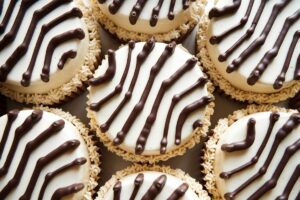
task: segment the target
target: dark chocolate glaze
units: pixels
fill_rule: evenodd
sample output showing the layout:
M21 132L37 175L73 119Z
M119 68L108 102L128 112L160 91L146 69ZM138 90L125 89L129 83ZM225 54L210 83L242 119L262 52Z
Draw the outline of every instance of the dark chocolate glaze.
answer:
M298 164L291 177L282 194L275 199L278 200L288 200L290 194L293 188L300 176L300 164Z
M113 189L114 193L114 198L112 199L116 200L120 200L122 187L122 183L120 181L116 181L118 182L114 185Z
M124 2L126 0L113 0L113 2L109 5L108 9L109 7L109 11L113 14L116 14L117 12L120 8Z
M58 65L58 69L63 69L64 66L68 59L72 59L76 57L77 55L77 51L73 50L70 50L66 52L61 56L60 61L59 60L57 67Z
M18 1L10 1L10 3L5 14L3 19L0 25L0 35L1 33L2 35L5 30L9 20L11 17L13 11L17 2ZM3 0L2 0L1 7L1 11L3 8ZM2 10L1 13L2 15Z
M137 21L144 7L147 2L147 0L137 0L136 4L135 4L130 13L129 20L132 25L136 24Z
M271 178L266 182L257 190L249 197L249 200L255 200L260 198L266 193L275 187L283 171L290 159L300 148L300 140L299 138L296 142L291 145L287 147L280 161Z
M237 30L243 28L246 24L247 23L253 7L254 1L255 0L250 0L247 8L246 13L242 19L235 25L229 29L223 32L222 34L213 36L210 39L210 43L213 44L217 44L219 43L226 37Z
M84 184L82 183L76 183L78 184L73 184L69 186L57 189L54 193L51 198L51 200L58 200L66 196L76 193L80 191L84 188Z
M276 134L275 139L271 147L271 149L263 165L258 171L257 173L252 176L247 180L243 183L236 189L232 192L227 193L224 195L225 199L234 199L236 195L256 180L262 176L266 173L272 160L273 160L275 154L281 142L296 128L297 128L300 123L300 114L296 113L298 114L295 114L291 115L287 122L280 128Z
M0 94L0 117L6 114L7 112L7 104L6 97ZM1 159L1 155L0 157Z
M36 138L29 142L28 142L26 146L23 154L19 163L16 171L13 177L7 184L0 192L0 199L5 199L10 192L19 184L25 169L28 161L32 152L36 149L49 138L53 135L60 131L60 130L64 128L64 126L65 122L62 120L58 120L51 124L50 127L37 136Z
M160 176L156 179L148 190L143 196L141 199L142 200L154 200L159 193L161 192L164 187L165 184L167 180L167 176L166 175L162 175Z
M129 200L135 200L137 194L140 188L143 183L144 179L144 174L140 173L140 175L139 173L135 179L134 184L134 189L131 196Z
M150 25L152 26L156 26L158 19L159 14L161 7L164 2L164 0L159 0L159 1L156 7L154 8L153 8L151 17L150 21Z
M108 52L108 67L104 75L101 76L96 78L92 78L89 82L90 85L95 86L105 83L111 80L112 80L115 75L116 69L116 61L115 52L113 50L109 49Z
M8 155L4 163L4 164L0 170L0 178L7 174L9 168L13 159L17 148L19 143L23 136L24 136L31 130L33 126L37 124L42 117L43 113L42 111L36 110L32 112L30 116L28 116L25 120L15 131L15 135L9 151ZM10 132L6 133L9 134L9 133Z
M99 111L102 105L109 101L111 99L116 95L120 94L123 90L124 83L125 83L131 62L132 58L132 50L133 50L135 46L135 42L134 41L130 41L128 45L128 53L126 65L122 75L121 79L119 83L112 92L107 95L102 99L96 103L92 103L90 106L90 109L95 111ZM109 64L112 64L110 61ZM110 68L109 66L108 68Z
M128 102L131 98L137 80L139 75L140 69L142 66L142 65L152 51L155 45L155 41L154 38L150 38L145 44L142 50L138 55L137 57L135 69L134 74L127 92L126 93L120 104L117 107L109 118L105 123L100 126L102 132L106 132L109 128L111 124L115 118L123 108Z
M73 8L73 9L59 16L48 23L43 25L42 27L35 46L31 57L30 62L26 71L26 72L23 73L21 83L24 87L26 87L30 85L30 81L31 77L34 67L36 64L36 60L38 56L39 51L43 41L47 33L53 28L62 22L68 19L77 17L80 18L81 18L83 14L82 13L79 8Z
M129 130L137 117L143 109L146 101L149 95L154 82L159 72L164 65L167 60L172 56L176 46L176 42L171 42L173 43L168 44L156 63L151 69L149 78L146 85L141 97L138 103L137 103L127 119L121 130L117 135L113 142L114 145L118 145L122 143L124 140Z
M189 186L188 184L184 183L182 184L170 195L171 196L166 199L169 200L178 200L182 197L183 197L187 190L188 190Z
M31 196L35 187L40 174L45 166L49 165L52 162L56 159L70 151L72 151L76 149L80 144L81 143L77 140L69 140L58 147L46 155L38 159L37 163L36 164L32 175L28 184L25 193L18 199L21 200L30 200L31 198Z
M255 164L259 159L262 153L268 142L272 132L275 124L278 120L280 116L279 113L275 112L270 113L269 124L267 131L267 132L257 152L253 158L248 162L230 171L226 172L222 172L220 175L220 177L224 179L228 179L233 175Z
M5 126L4 133L3 131L2 138L0 144L0 160L1 160L4 149L9 135L9 133L11 129L13 123L16 119L18 117L19 111L20 110L13 110L9 112L8 111L7 118L7 122Z
M70 169L71 168L78 166L83 165L87 162L86 158L81 157L83 158L78 158L73 161L70 163L63 166L52 172L47 173L39 194L38 200L43 200L43 197L46 189L48 185L51 181L54 178L58 175Z
M234 14L239 8L241 4L241 0L233 0L233 4L231 5L226 6L222 8L212 8L210 12L209 13L209 17L210 19L223 16L226 15Z
M209 96L205 96L200 99L186 106L181 112L177 121L176 127L175 140L175 144L178 145L181 143L181 136L182 128L186 120L190 114L196 110L201 108L205 106L212 101L213 101L213 98Z
M161 102L166 92L169 88L173 86L174 83L178 81L181 77L183 77L185 73L192 69L195 65L196 67L197 60L196 58L192 58L188 60L187 59L186 63L167 79L163 81L161 85L155 100L152 107L151 111L148 117L147 118L143 128L139 136L136 144L136 148L135 150L136 154L141 154L144 150L146 143L152 127L156 119Z
M252 118L251 118L248 120L247 129L246 139L243 141L230 144L223 144L221 147L222 150L227 152L231 152L245 150L251 147L255 140L255 128L256 120Z
M168 132L169 132L169 126L172 114L175 107L178 102L196 89L201 88L207 83L208 79L205 77L200 77L197 82L182 92L173 96L170 107L168 111L166 120L164 128L164 132L163 137L161 141L160 153L163 154L166 152Z
M253 85L257 82L260 77L264 72L269 64L273 61L273 59L277 56L283 42L291 26L299 19L300 19L300 9L286 19L282 29L272 49L267 52L256 67L251 73L247 80L247 81L249 85ZM283 67L283 72L281 72L279 80L276 80L274 84L275 88L275 89L279 89L281 84L280 85L281 81L284 81L285 73L288 69L289 65ZM291 58L287 59L285 65L290 62ZM295 35L299 38L299 33Z
M256 28L258 23L261 18L261 16L264 10L266 3L269 0L261 0L261 2L256 14L252 22L250 27L247 30L244 35L241 36L234 44L234 45L229 48L225 53L221 54L220 55L218 58L220 62L224 62L237 48L252 36Z
M65 42L70 40L77 39L82 40L85 36L85 34L83 30L79 28L72 30L63 33L51 39L49 43L47 48L46 53L44 64L41 75L41 79L45 82L47 82L49 81L49 77L51 61L53 56L54 50L60 45Z

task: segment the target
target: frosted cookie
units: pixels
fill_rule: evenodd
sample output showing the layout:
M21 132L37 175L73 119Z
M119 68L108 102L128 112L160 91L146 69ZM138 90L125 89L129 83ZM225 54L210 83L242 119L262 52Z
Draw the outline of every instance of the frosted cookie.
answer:
M94 12L97 16L99 22L110 32L122 40L127 41L131 39L138 41L144 41L153 35L159 41L165 41L178 40L191 31L199 21L206 0L154 0L150 1L142 0L133 0L129 1L121 0L92 0L94 4Z
M123 170L119 171L102 187L101 187L96 200L117 200L121 199L123 200L136 199L147 200L145 199L168 200L175 200L179 199L184 200L209 200L210 198L207 193L207 192L202 189L202 185L198 183L192 178L180 170L174 170L168 167L153 166L141 165L134 165Z
M203 65L207 70L214 82L229 95L238 100L260 103L272 103L284 100L294 96L300 90L300 50L298 41L300 36L300 9L299 2L287 0L257 1L251 0L247 1L235 0L219 0L213 8L209 11L207 16L203 17L198 34L198 56L202 58Z
M253 105L244 110L240 110L235 112L226 119L221 119L213 131L213 135L206 144L206 149L204 155L203 171L205 175L206 187L213 196L213 199L248 199L253 200L260 199L269 200L300 199L299 189L300 151L300 139L299 135L300 129L300 114L296 111L267 105L261 106L255 106Z
M100 49L99 32L99 27L91 14L90 8L80 0L43 0L39 1L35 0L31 1L26 0L14 1L5 0L0 2L0 35L0 92L9 97L19 102L48 105L60 103L69 99L82 90L85 83L91 75L99 58Z
M12 110L0 118L0 199L35 199L39 200L46 199L92 199L92 195L97 184L97 180L100 172L99 166L100 162L96 147L88 134L88 129L77 119L69 114L57 109L40 108L33 110Z
M112 151L129 160L143 162L151 162L168 159L173 156L180 155L200 141L200 137L206 135L209 125L214 105L211 93L213 89L200 68L197 59L181 46L176 46L175 42L168 44L155 42L153 37L146 42L135 43L131 41L126 45L115 51L109 49L108 54L90 81L88 101L88 115L91 127L95 130L103 143Z

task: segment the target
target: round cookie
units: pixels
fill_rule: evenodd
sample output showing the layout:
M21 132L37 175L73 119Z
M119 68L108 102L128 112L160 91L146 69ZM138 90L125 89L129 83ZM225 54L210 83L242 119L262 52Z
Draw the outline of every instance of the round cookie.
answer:
M100 54L99 26L93 16L88 4L80 0L55 0L13 1L5 0L0 3L2 14L0 17L0 92L5 95L19 102L48 105L60 103L69 99L82 91L85 83L89 78L98 62Z
M212 86L203 73L196 58L180 45L176 46L175 42L168 44L156 42L152 38L145 42L136 42L131 41L126 45L115 51L109 50L107 56L90 81L88 100L88 115L91 127L96 131L101 140L109 149L128 160L142 162L153 162L167 159L176 155L180 155L200 141L200 136L205 136L210 124L210 116L212 115L214 106L212 92Z
M205 175L206 187L213 197L213 199L263 199L267 200L292 199L300 199L299 186L299 174L300 144L299 140L300 122L300 114L294 110L288 110L270 105L256 106L251 104L247 109L236 111L226 119L221 119L218 123L213 132L213 136L211 136L206 144L204 155L203 171Z
M209 200L210 198L207 193L207 192L202 189L202 185L198 183L191 177L180 170L174 170L168 167L162 166L133 165L123 170L119 171L102 187L101 187L96 200L136 199L149 199L164 200L166 199L171 200L175 200L179 199L184 200Z
M134 0L130 1L120 0L92 0L94 4L94 11L96 14L99 22L110 32L115 35L120 39L124 41L133 40L140 41L144 41L153 36L159 41L165 41L178 40L182 38L193 29L198 22L202 14L203 8L207 0L167 0L169 1L161 0L148 1L142 0Z
M100 162L96 147L88 134L89 130L77 119L69 114L57 109L51 109L44 107L31 110L12 110L0 118L0 199L62 199L92 199L99 175L100 170L99 167Z
M238 100L260 103L272 103L288 99L296 94L300 89L300 50L298 41L300 34L299 30L300 22L300 13L299 6L297 1L282 0L266 1L219 0L203 19L200 26L197 38L198 54L212 79L225 93Z

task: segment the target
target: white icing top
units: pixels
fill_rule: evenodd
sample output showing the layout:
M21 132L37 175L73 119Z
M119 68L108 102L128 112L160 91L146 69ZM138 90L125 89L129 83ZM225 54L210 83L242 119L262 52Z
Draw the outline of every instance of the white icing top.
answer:
M299 12L299 2L295 0L290 1L276 17L269 34L266 38L265 43L257 49L245 60L237 70L231 73L227 73L226 70L227 66L240 56L242 52L248 48L252 42L260 36L267 23L270 18L272 10L275 4L282 2L282 0L272 0L267 1L254 32L250 38L246 40L230 55L226 61L222 62L218 60L219 55L224 53L236 43L247 31L250 28L255 16L258 12L260 4L266 1L254 1L254 3L247 23L239 29L232 32L227 36L218 44L213 45L208 41L207 44L209 54L217 69L227 81L228 81L234 86L242 90L261 93L270 93L278 91L280 89L274 89L273 85L278 75L280 74L286 60L288 52L291 48L293 38L296 31L299 31L300 23L299 17L290 27L278 52L278 54L270 63L255 85L250 85L247 83L247 79L266 53L273 48L278 37L283 28L284 23L287 18ZM238 24L245 15L247 9L250 4L251 0L244 0L237 11L231 15L225 15L221 17L214 17L209 25L208 34L208 40L212 37L213 36L217 36L223 33ZM300 52L300 43L297 42L289 64L289 68L286 74L284 83L282 88L289 87L294 81L294 74ZM222 8L229 5L232 5L233 1L231 0L219 0L215 7Z
M7 79L3 84L12 90L24 93L45 93L52 89L56 88L69 81L77 72L84 63L85 54L88 50L89 39L87 30L83 20L78 17L72 16L54 26L46 34L39 49L36 61L34 67L29 87L25 87L21 85L22 75L27 70L40 34L42 26L49 23L61 15L70 11L77 6L71 1L68 2L62 3L43 17L39 17L34 33L31 39L25 55L19 59L19 60L9 73ZM23 41L29 28L34 12L53 2L46 0L42 0L36 2L27 9L16 36L13 40L7 47L0 51L0 58L1 56L0 66L2 66ZM48 83L41 80L41 75L44 64L47 48L51 40L51 39L68 31L74 30L80 28L84 32L85 36L82 40L78 39L66 39L55 48L51 61L50 68L50 79ZM17 15L20 10L20 6L23 1L17 1L7 25L3 34L0 35L0 42L4 37L10 31L15 21ZM58 69L58 64L63 54L71 50L77 51L76 57L67 60L62 70ZM2 15L0 15L0 22L2 22L11 1L4 0Z
M169 19L168 16L171 0L163 0L163 1L158 17L158 23L154 26L150 26L150 20L152 15L152 11L158 4L159 0L155 0L147 1L138 19L136 24L132 25L129 20L130 13L135 4L136 4L137 0L125 0L123 4L120 8L116 14L111 14L108 7L114 0L106 0L106 2L102 4L100 2L99 4L101 11L114 23L119 26L127 30L135 32L151 34L164 33L168 32L177 28L181 25L186 23L190 17L190 12L191 6L187 9L183 9L183 5L182 0L175 0L175 4L173 14L174 12L174 19L172 20Z
M140 188L135 199L141 199L145 193L146 193L153 183L159 176L164 175L167 177L166 182L162 190L159 194L155 199L156 200L166 200L180 185L184 183L183 181L176 177L168 174L160 173L162 172L150 171L144 171L146 172L142 172L128 175L119 180L121 181L122 186L121 193L120 195L122 200L129 200L131 196L134 189L134 182L139 173L144 175L144 180L140 187ZM185 193L183 197L180 198L180 200L198 200L199 198L195 192L191 189L189 188ZM113 185L106 194L104 198L104 200L114 200L114 196Z
M63 199L81 199L86 191L86 185L89 181L89 174L90 162L87 147L78 130L68 121L64 120L65 122L64 128L49 138L44 142L38 145L38 147L31 153L20 181L15 190L9 193L6 199L19 199L25 192L32 175L38 159L42 158L61 145L70 140L76 140L80 141L80 145L65 153L55 157L55 159L44 167L43 167L35 186L30 199L38 199L41 188L45 180L45 176L50 172L52 172L70 163L74 160L80 158L86 158L87 162L84 164L71 167L54 177L47 186L44 194L43 199L50 199L56 190L60 188L79 183L84 183L85 188L73 195L69 195ZM1 177L0 186L0 196L4 188L15 174L17 167L18 167L26 146L29 142L33 140L49 127L52 123L58 120L62 120L62 118L51 113L43 111L42 118L22 137L17 145L17 148L7 174ZM33 111L31 110L24 110L19 112L17 117L12 124L4 149L0 162L0 168L2 168L7 159L8 154L12 146L12 143L15 136L15 131L20 125L24 123L25 119L29 117ZM7 115L5 115L0 118L0 141L3 142L3 136L7 121Z
M187 61L194 57L181 46L177 46L172 56L166 62L161 69L156 77L144 107L140 114L137 115L124 141L120 146L124 150L134 153L138 138L145 124L147 118L150 113L159 90L163 81L167 79L184 65ZM160 147L163 136L167 115L174 95L179 94L196 83L200 77L204 76L199 66L197 64L185 73L167 89L163 96L162 100L159 104L156 121L153 124L143 152L144 155L151 155L160 154ZM121 130L133 109L139 101L148 81L151 69L155 64L167 45L165 44L156 42L154 48L141 67L131 98L128 102L121 110L112 123L106 134L113 140ZM132 56L129 70L122 92L111 99L101 107L99 111L95 112L97 122L99 126L106 122L121 102L125 95L133 78L136 67L137 56L142 50L145 42L135 43L135 47L132 52ZM128 50L128 45L122 47L115 52L116 62L116 71L115 75L110 82L96 86L89 87L89 103L96 103L112 92L119 83L124 71L126 65ZM206 84L204 87L198 86L176 104L172 113L169 128L167 139L167 151L180 147L175 144L175 137L176 127L180 114L186 106L208 95ZM181 134L182 144L191 138L193 131L193 123L197 120L203 118L203 109L196 109L189 113L183 125ZM106 56L101 65L96 71L94 77L98 77L106 72L108 65L108 60Z
M220 173L230 171L243 165L250 161L257 153L267 133L269 125L269 120L271 112L262 112L249 115L240 119L235 122L222 134L217 146L214 170L216 177L218 190L223 197L225 193L234 191L251 177L259 171L259 170L264 164L271 151L271 148L274 143L275 137L277 133L283 126L285 124L292 114L290 113L278 113L281 115L275 124L270 137L257 163L233 175L228 179L223 179L219 177ZM287 156L283 156L287 147L295 143L299 138L300 126L295 126L291 133L280 142L279 146L275 153L265 174L256 180L236 195L236 199L248 199L252 194L257 193L257 190L264 184L271 179L276 169L277 169L282 158ZM296 168L299 164L300 156L300 151L297 150L288 161L287 165L280 172L279 179L275 187L258 199L273 200L282 195ZM250 118L252 118L256 121L255 128L255 139L253 144L248 149L232 152L226 152L220 149L223 144L229 144L246 140L247 124ZM287 199L295 199L299 192L300 184L299 177L297 177L296 182L292 185L291 192Z

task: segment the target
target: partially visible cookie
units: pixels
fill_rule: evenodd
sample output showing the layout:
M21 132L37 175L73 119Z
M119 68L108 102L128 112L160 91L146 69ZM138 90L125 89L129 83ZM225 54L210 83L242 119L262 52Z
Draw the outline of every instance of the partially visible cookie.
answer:
M209 200L210 198L207 193L207 192L203 190L201 185L188 175L180 170L174 170L168 167L162 166L134 165L123 170L119 171L102 187L101 187L96 200L120 200L139 199L144 200L148 199L165 200L175 200L179 199L184 200Z

